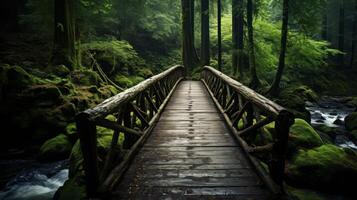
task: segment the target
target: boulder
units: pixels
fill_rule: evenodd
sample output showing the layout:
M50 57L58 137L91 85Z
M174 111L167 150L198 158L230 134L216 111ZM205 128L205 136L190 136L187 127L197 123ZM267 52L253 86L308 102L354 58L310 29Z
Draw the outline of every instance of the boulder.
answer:
M295 123L291 126L290 131L289 138L288 149L290 153L295 152L301 148L311 148L320 146L324 143L319 135L310 124L308 124L305 120L297 118L296 120L295 118Z
M299 150L295 157L287 164L286 175L288 184L329 191L343 191L348 193L355 191L355 185L351 184L357 179L357 154L350 150L341 148L334 145L329 144L306 150Z
M53 198L55 200L62 200L75 199L77 200L86 199L86 194L85 183L83 179L84 178L78 177L74 178L73 178L66 181L63 186L60 187L56 192Z
M357 129L357 112L354 112L345 117L345 126L347 130L353 130Z
M43 161L63 160L69 157L72 147L72 143L71 143L66 135L61 134L47 141L41 146L39 154L39 159Z

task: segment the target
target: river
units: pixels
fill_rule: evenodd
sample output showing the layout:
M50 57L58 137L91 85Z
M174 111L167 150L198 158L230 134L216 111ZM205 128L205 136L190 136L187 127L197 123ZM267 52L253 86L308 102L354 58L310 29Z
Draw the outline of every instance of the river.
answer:
M311 122L312 126L315 126L323 124L334 129L336 132L336 136L334 139L335 144L341 147L348 147L357 150L357 147L355 143L349 139L347 130L345 129L344 122L344 118L349 114L355 110L355 108L347 106L344 102L344 98L338 97L334 97L324 96L316 103L307 102L306 105L307 110L311 113Z
M8 182L5 187L0 193L0 199L3 200L26 200L30 199L37 200L48 200L52 199L55 193L59 187L63 185L68 178L68 160L48 163L39 163L35 161L13 160L9 160L7 161L1 161L0 166L7 166L9 167L17 165L17 166L25 166L17 174L17 175Z

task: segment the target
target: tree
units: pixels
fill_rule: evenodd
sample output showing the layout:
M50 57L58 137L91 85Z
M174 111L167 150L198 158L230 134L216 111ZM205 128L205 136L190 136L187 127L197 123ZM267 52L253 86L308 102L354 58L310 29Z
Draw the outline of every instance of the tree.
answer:
M252 88L256 88L260 86L261 84L259 79L257 75L256 69L255 56L254 42L253 27L253 1L251 0L247 0L247 19L248 39L248 43L249 59L249 63L251 76L251 80L250 85Z
M210 47L209 20L209 0L201 0L201 59L202 65L209 65L210 63Z
M75 19L73 9L73 1L69 0L54 0L54 7L55 10L54 15L54 41L53 52L51 62L54 66L55 65L63 64L72 69L73 69L77 61L75 49Z
M233 45L232 58L232 66L235 77L236 76L238 70L241 78L243 75L243 59L242 53L243 55L244 41L244 27L243 4L243 0L232 0L232 41Z
M273 83L271 87L269 92L270 94L275 96L278 95L278 94L280 90L280 83L283 73L285 66L285 58L287 41L288 31L288 27L289 7L289 0L284 0L283 3L283 10L282 21L281 40L281 46L279 60L278 69Z
M193 1L195 0L183 0L181 1L182 11L182 32L183 44L182 53L184 66L187 68L188 72L189 75L192 70L192 69L198 65L199 61L194 45L194 25L193 27L194 21L193 23L194 15L194 7Z
M350 68L352 68L356 61L355 60L356 55L357 41L357 0L354 1L355 6L354 11L353 25L352 36L352 46L350 62Z
M217 40L218 48L218 70L221 71L222 71L222 46L221 39L222 41L221 34L221 10L222 12L221 5L221 0L217 0L217 36L218 42Z
M341 52L345 51L344 50L344 19L345 21L344 16L344 0L341 0L340 4L339 21L339 26L338 43L338 47ZM340 65L344 65L344 55L342 54L341 53L338 57L338 62Z

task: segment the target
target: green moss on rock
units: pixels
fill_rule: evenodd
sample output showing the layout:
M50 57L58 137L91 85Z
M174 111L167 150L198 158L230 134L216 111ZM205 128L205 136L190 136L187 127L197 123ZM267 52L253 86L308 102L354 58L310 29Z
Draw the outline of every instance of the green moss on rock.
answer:
M320 146L324 143L319 135L305 120L297 118L296 120L295 118L295 123L292 125L290 129L289 140L288 146L289 152L294 152L301 148L311 148Z
M288 182L294 185L325 190L333 189L333 191L338 191L351 192L355 189L353 183L357 177L357 155L336 146L328 144L313 149L305 150L300 150L293 160L288 164L286 172Z
M346 115L345 121L345 125L347 130L353 130L357 129L357 112L354 112L352 113L347 116Z
M61 134L47 141L41 146L39 154L39 159L48 161L49 160L60 160L68 158L70 154L72 147L72 143L71 143L66 135Z
M117 77L116 75L114 79L119 85L119 86L127 88L132 86L133 84L132 80L130 80L127 76L121 75L117 75Z
M70 200L68 199L78 200L85 199L86 197L85 183L81 177L75 177L77 178L73 178L66 181L63 186L58 189L54 197L55 200Z

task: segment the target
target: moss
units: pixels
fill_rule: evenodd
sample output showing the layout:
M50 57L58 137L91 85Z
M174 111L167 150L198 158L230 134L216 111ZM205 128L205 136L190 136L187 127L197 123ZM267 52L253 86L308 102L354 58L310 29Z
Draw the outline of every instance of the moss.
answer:
M148 78L152 76L153 76L153 71L152 73L151 69L147 68L142 68L138 69L136 73L134 73L141 77Z
M298 154L294 158L288 165L286 173L288 182L292 184L324 190L334 189L332 191L341 191L350 192L354 190L354 186L352 183L357 179L357 156L336 146L328 144L313 149L305 150L299 150Z
M99 85L100 80L100 76L95 71L89 70L78 70L71 72L70 76L73 83L84 86Z
M302 118L309 122L311 121L311 117L310 112L306 109L305 104L306 99L303 95L296 93L294 89L287 89L282 91L279 97L279 99L277 99L277 102L283 106L291 110L297 118Z
M130 79L132 81L133 85L132 86L137 84L145 80L143 77L137 76L131 76Z
M301 148L311 148L320 146L324 143L323 142L321 138L317 132L305 121L302 119L297 119L299 118L295 119L295 123L291 126L290 130L288 148L290 153L294 152Z
M123 75L117 75L117 77L116 75L114 79L119 85L119 86L127 88L132 86L133 84L132 80L131 80L127 77Z
M60 65L56 66L52 66L51 68L51 72L57 76L61 77L65 77L70 74L70 70L64 65Z
M307 86L303 85L298 87L292 91L294 94L298 94L298 95L303 97L305 101L307 101L316 102L318 99L318 95L310 88Z
M41 146L39 154L39 159L42 160L59 160L68 158L70 154L72 148L72 144L69 140L66 135L61 134L47 141Z
M345 121L345 125L347 130L352 130L357 129L357 112L354 112L352 113L347 116L346 115Z
M55 200L60 200L77 199L75 200L85 199L86 195L85 184L81 177L75 177L77 178L72 178L66 181L63 186L59 188L54 197Z

